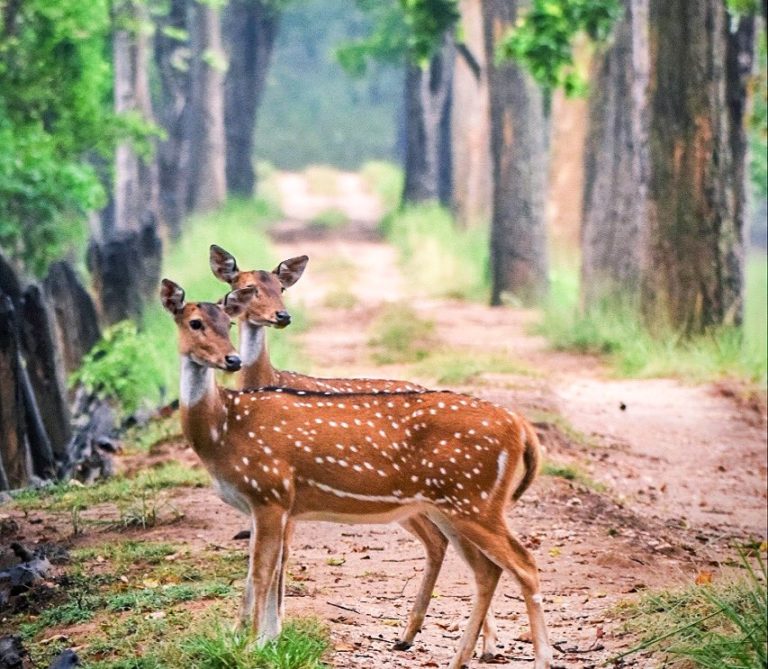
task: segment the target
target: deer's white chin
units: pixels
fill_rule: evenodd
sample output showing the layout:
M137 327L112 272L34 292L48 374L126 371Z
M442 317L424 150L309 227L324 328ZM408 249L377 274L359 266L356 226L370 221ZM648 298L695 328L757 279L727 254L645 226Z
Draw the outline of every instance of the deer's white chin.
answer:
M212 368L190 355L181 357L180 393L179 400L182 405L190 407L195 405L203 399L215 382Z

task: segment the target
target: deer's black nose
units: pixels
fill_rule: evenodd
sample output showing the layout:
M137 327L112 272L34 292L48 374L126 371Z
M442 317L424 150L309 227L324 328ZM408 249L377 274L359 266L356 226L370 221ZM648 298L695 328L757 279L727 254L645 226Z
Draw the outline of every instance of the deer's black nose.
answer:
M277 311L275 315L276 322L280 325L289 325L291 321L291 315L286 311Z
M237 355L225 355L225 361L228 371L238 371L241 367L241 358Z

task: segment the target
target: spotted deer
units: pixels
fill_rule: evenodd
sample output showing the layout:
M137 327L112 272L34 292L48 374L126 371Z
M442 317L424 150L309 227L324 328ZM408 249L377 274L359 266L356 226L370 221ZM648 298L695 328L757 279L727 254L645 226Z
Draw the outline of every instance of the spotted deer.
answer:
M227 502L252 517L249 570L239 619L250 624L262 642L275 637L282 629L278 599L280 562L289 519L371 523L401 520L419 514L426 515L446 536L477 548L477 560L470 563L477 586L473 607L450 669L468 666L502 570L513 574L521 586L531 627L536 669L551 669L552 652L545 627L537 566L531 553L508 531L504 510L536 476L540 458L538 441L532 427L522 418L488 402L446 391L418 391L337 393L282 389L230 390L217 386L213 370L237 371L242 364L228 336L229 319L242 315L254 293L253 287L231 290L221 306L203 302L187 303L182 287L164 278L160 300L176 321L181 362L180 410L183 433L211 475L217 492Z
M300 279L309 260L306 255L284 260L271 272L263 270L240 270L234 256L216 244L210 246L209 262L213 274L232 288L254 288L254 294L239 319L241 368L240 388L280 387L301 390L340 392L401 391L422 391L427 389L419 385L403 381L360 378L321 378L275 369L270 362L266 341L265 327L285 328L292 320L284 305L282 293ZM427 563L418 592L401 638L392 645L395 650L406 650L412 646L415 637L422 627L435 585L444 560L449 539L422 513L399 521L400 525L422 543L427 557ZM496 625L490 607L483 628L483 658L490 660L495 654L497 643ZM460 547L459 554L467 562L479 560L475 546L457 538ZM290 542L286 541L282 556L279 602L281 613L283 609L283 586ZM285 534L290 539L293 533L293 524L290 520Z

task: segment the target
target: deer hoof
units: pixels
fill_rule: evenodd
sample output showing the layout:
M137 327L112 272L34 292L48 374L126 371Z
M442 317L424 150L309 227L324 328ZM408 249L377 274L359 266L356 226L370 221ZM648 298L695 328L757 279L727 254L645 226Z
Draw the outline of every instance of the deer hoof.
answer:
M412 642L403 640L398 640L393 644L392 649L399 651L404 651L408 650L413 646Z

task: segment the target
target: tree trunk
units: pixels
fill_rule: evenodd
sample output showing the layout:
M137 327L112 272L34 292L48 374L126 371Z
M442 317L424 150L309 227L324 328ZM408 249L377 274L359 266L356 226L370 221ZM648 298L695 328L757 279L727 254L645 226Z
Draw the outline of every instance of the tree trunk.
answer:
M612 42L603 53L595 57L589 103L589 127L586 145L582 235L582 294L587 309L606 299L621 297L622 301L637 306L647 232L648 134L647 109L648 61L648 0L625 0L625 14L616 27Z
M39 421L42 426L30 425L30 438L38 447L32 449L35 456L35 471L40 477L48 478L54 474L53 455L64 456L71 433L70 417L61 351L52 318L53 313L38 285L29 285L24 293L20 312L22 342L30 388L33 393L26 403L28 417ZM32 433L38 436L32 440Z
M688 333L700 332L715 324L740 324L743 310L744 222L744 113L746 97L743 76L751 67L754 40L750 36L754 29L754 19L745 17L732 34L729 29L730 20L722 0L703 0L693 3L682 0L650 0L651 106L650 149L651 170L648 262L642 287L643 310L649 325L668 325Z
M403 200L407 203L436 201L448 206L451 200L450 129L451 86L454 56L453 40L446 36L442 47L431 59L426 69L410 63L406 66L405 89L406 152L405 167L405 182Z
M478 72L474 72L463 55L457 54L452 89L452 106L453 188L453 208L458 224L467 227L490 222L492 197L489 98L481 0L460 0L460 6L465 46L480 68Z
M149 91L148 76L147 24L150 20L145 3L129 1L120 5L114 20L117 27L113 35L114 89L115 110L118 114L138 112L146 122L154 121ZM154 158L141 159L129 142L121 142L116 149L112 202L105 219L103 238L108 239L127 231L137 231L144 225L156 223L158 215L158 172Z
M26 418L24 408L24 398L20 381L21 367L20 362L19 329L15 310L10 297L5 294L0 294L0 457L2 461L6 488L14 489L26 486L33 474L26 435Z
M229 61L224 87L226 142L226 180L229 193L248 198L254 194L255 178L252 160L256 113L261 100L278 26L279 14L271 5L260 0L231 0L223 10L222 25Z
M546 146L546 123L542 93L530 77L514 62L497 63L495 54L498 43L515 20L519 3L513 0L484 0L484 16L486 55L490 96L491 146L493 165L493 205L490 249L492 281L491 304L501 304L502 293L509 293L524 304L530 304L545 296L547 285L547 248L545 214L545 200L547 167Z
M55 331L62 355L65 374L71 373L79 367L83 357L99 339L101 335L95 305L90 295L85 289L72 268L66 261L58 261L51 265L43 284L46 297L53 310Z
M187 0L170 0L169 12L158 21L155 37L154 57L160 85L159 120L166 133L166 138L160 142L158 150L160 215L174 239L179 236L183 219L187 211L186 203L189 184L189 137L184 133L189 124L191 83L187 23Z
M210 211L222 205L226 199L225 143L224 118L223 83L226 65L221 42L219 9L208 3L195 0L188 5L189 14L190 40L192 52L191 93L192 112L189 119L190 158L188 167L190 178L187 202L190 211Z

